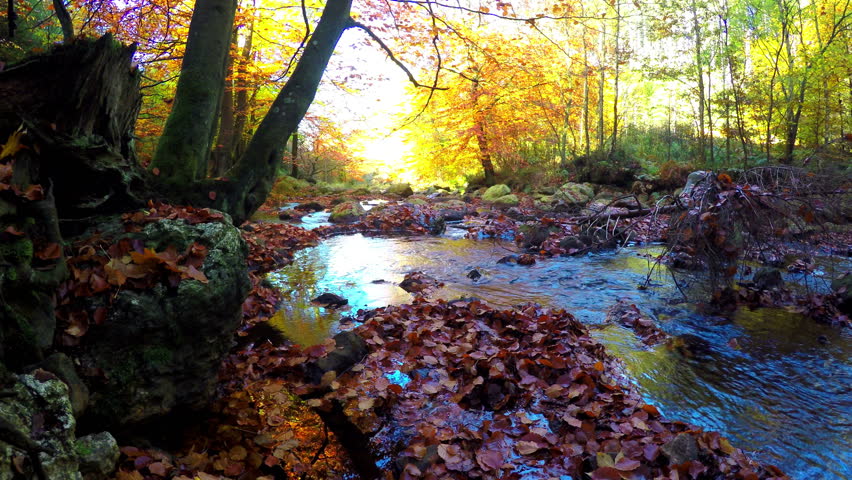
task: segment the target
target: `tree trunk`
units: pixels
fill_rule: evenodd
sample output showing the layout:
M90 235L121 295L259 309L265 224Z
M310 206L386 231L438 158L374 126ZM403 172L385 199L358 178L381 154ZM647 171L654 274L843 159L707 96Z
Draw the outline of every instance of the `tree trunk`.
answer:
M614 81L613 104L613 124L611 142L608 158L612 161L615 161L614 153L616 148L618 129L618 106L620 66L621 59L620 56L620 30L621 26L620 7L621 5L619 0L615 0L616 15L615 42L615 64Z
M63 34L63 39L64 43L68 43L72 40L74 36L72 20L63 0L53 0L52 4L56 15L60 23Z
M293 134L291 138L291 169L290 176L297 179L298 173L298 161L299 145L299 141L298 128Z
M781 159L782 163L791 164L793 160L793 155L798 134L798 130L807 86L807 76L800 81L798 94L795 102L795 106L788 107L788 112L786 124L786 128L785 149L783 157Z
M251 60L251 55L253 47L254 29L254 15L251 20L248 26L247 33L240 57L238 58L237 69L237 75L234 84L236 93L235 98L235 119L233 144L230 147L231 155L233 159L238 159L244 154L247 143L247 135L246 128L248 121L251 106L254 101L250 101L249 91L251 87L248 78L248 66Z
M244 221L264 202L274 182L276 170L282 159L282 153L287 140L296 130L313 99L329 60L344 30L352 25L350 14L352 0L329 0L324 9L321 18L292 75L274 101L248 145L245 153L237 165L226 174L232 181L217 184L219 190L211 206L229 212L237 223Z
M584 83L583 96L584 100L583 117L583 126L585 146L585 155L587 158L590 154L590 114L589 110L590 104L590 70L588 60L588 48L585 41L585 35L583 40L584 44Z
M236 0L197 0L190 25L191 34L188 39L176 91L174 104L155 152L151 167L159 169L161 177L165 182L178 189L206 176L206 164L215 132L217 112L224 87L226 57L229 53L230 40L236 9Z
M122 47L108 35L96 41L80 41L58 47L48 54L33 57L0 71L0 137L4 143L11 132L22 130L20 144L26 147L15 154L11 178L0 178L2 187L0 230L10 227L21 235L4 238L0 257L0 360L14 369L39 361L53 344L56 325L54 298L57 287L65 278L68 270L61 247L54 256L44 259L34 254L50 245L62 246L64 238L87 227L90 217L116 213L143 206L146 197L146 172L138 167L131 145L133 128L141 103L138 71L129 69L134 48ZM30 251L22 256L9 251Z
M7 16L8 34L7 38L12 41L15 37L15 32L17 28L17 13L15 9L14 4L15 0L7 0Z
M693 19L693 34L695 38L695 62L697 82L698 98L698 115L699 129L698 136L699 160L703 165L706 159L704 114L705 110L705 91L702 62L701 35L696 1L691 1L691 7Z
M598 150L602 152L604 147L604 141L605 137L604 128L604 94L605 70L602 59L605 53L605 46L606 24L601 20L600 47L600 55L599 66L600 72L598 98Z
M0 71L0 134L3 138L23 124L37 143L41 162L38 183L51 185L61 219L71 219L118 212L144 204L143 199L150 197L146 179L148 175L138 166L132 146L134 126L141 104L139 71L130 68L134 47L122 47L107 34L96 42L80 41L58 47L48 55L34 57Z
M220 116L218 133L216 139L216 144L212 156L212 164L210 170L211 177L221 177L233 164L233 148L235 132L234 93L234 63L232 55L228 55L226 66L227 78L220 104ZM235 30L233 37L232 45L236 44L236 38L237 34Z
M479 160L484 172L485 180L486 185L494 185L496 176L494 166L491 157L487 137L481 125L478 125L476 135L479 153Z

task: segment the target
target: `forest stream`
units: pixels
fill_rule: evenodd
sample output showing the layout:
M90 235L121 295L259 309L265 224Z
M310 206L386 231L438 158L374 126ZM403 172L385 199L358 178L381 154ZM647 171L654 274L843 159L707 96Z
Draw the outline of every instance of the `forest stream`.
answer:
M269 275L270 281L289 295L288 310L271 320L286 336L303 345L317 344L348 325L345 318L358 310L411 302L412 296L397 286L407 272L420 270L445 284L429 298L477 297L495 306L507 307L530 301L567 310L592 328L593 335L624 363L626 376L636 384L647 402L658 406L665 416L719 431L760 461L778 465L793 478L812 479L851 478L852 456L848 447L852 405L852 334L817 323L782 309L739 310L727 317L704 315L673 286L669 275L652 277L649 290L636 288L644 282L650 265L648 257L656 247L634 247L587 256L554 258L529 266L496 263L514 250L512 244L493 240L479 241L462 238L464 231L451 227L442 237L374 238L357 234L330 238L315 247L297 252L292 264ZM685 348L645 347L629 329L605 322L606 310L621 298L638 306L671 335L686 339ZM349 309L340 311L314 306L309 301L322 292L333 292L349 300ZM311 227L324 223L326 213L306 217L302 226ZM474 280L467 276L475 268L482 277ZM704 340L691 349L696 337Z

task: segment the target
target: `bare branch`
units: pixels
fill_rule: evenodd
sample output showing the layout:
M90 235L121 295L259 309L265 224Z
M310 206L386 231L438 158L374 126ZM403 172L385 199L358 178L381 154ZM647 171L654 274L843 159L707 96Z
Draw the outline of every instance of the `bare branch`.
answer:
M426 85L419 83L409 69L399 60L395 56L389 47L385 44L383 40L379 37L367 26L354 20L351 20L349 26L363 30L371 39L375 41L395 64L408 76L409 80L415 87L422 88L426 88L432 90L447 90L447 87L439 87L435 84L431 85Z

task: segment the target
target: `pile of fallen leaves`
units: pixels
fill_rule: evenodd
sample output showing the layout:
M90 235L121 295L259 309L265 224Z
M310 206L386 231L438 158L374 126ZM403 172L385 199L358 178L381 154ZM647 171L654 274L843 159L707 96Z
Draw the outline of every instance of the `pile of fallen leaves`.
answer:
M116 475L116 480L153 480L167 478L182 480L211 480L236 479L271 480L275 478L300 478L321 480L331 478L341 478L352 470L342 462L347 458L318 415L301 400L289 392L281 380L272 379L256 380L249 364L243 364L231 373L247 375L247 380L214 405L211 418L198 426L198 431L188 432L192 439L184 452L172 453L154 449L142 449L129 446L123 447L120 468ZM258 357L247 357L257 362Z
M257 222L243 226L243 237L250 248L248 261L251 272L265 273L288 264L292 261L294 251L317 245L319 238L315 232L303 228L287 224Z
M225 222L225 216L220 212L204 208L197 208L190 206L177 206L159 202L149 201L147 209L129 213L122 215L122 219L125 225L127 231L140 231L142 226L148 223L156 222L167 219L172 220L179 219L191 225L202 223L217 222Z
M580 479L785 478L778 468L756 464L716 432L705 432L693 425L665 420L654 406L644 404L638 394L620 381L619 366L569 313L530 305L512 310L495 310L479 302L416 302L411 305L388 307L360 314L365 323L354 330L367 341L370 352L363 362L339 376L322 379L329 392L308 402L322 411L342 410L354 425L373 438L372 449L387 467L389 476L404 478L551 478L566 475ZM672 446L676 442L695 445L695 454L674 464Z

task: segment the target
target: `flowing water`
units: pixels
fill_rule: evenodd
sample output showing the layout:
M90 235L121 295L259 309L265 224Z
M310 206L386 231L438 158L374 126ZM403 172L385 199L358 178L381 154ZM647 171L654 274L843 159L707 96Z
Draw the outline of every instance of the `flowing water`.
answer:
M462 239L458 233L428 238L370 238L359 235L340 236L323 241L319 246L298 252L292 265L270 275L270 279L290 295L289 309L277 318L278 327L299 344L317 344L340 329L338 321L356 310L409 302L412 296L397 286L407 272L420 270L446 284L432 298L478 297L497 307L532 302L564 308L593 328L593 334L624 362L626 374L650 403L657 405L666 416L722 432L737 446L750 452L759 460L778 465L795 479L852 479L852 335L779 309L740 310L728 317L704 316L672 286L669 277L652 277L651 289L638 290L648 271L647 249L636 248L587 256L547 259L529 267L499 264L497 260L511 252L512 244ZM663 346L645 348L628 329L604 323L606 310L619 299L629 300L658 321L659 326L672 336L695 335L708 342L693 356ZM310 298L327 291L347 297L352 310L339 312L309 305ZM476 281L466 276L474 268L483 275Z

